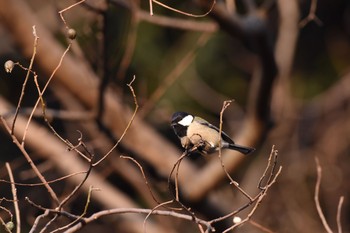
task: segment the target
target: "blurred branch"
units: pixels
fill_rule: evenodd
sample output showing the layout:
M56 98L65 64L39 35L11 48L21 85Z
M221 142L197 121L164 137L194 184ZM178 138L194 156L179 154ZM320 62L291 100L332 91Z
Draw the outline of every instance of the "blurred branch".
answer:
M278 68L278 79L273 93L272 104L272 110L274 113L275 121L285 120L285 116L293 116L297 112L295 109L295 104L292 98L290 87L290 80L296 48L299 32L298 22L299 18L299 8L297 0L278 0L277 5L280 18L278 29L278 34L276 42L275 50L276 64ZM293 123L280 126L279 130L285 130L294 125ZM278 145L281 147L284 145Z
M117 75L117 78L120 80L124 79L125 77L126 72L129 67L132 60L132 56L133 56L136 44L137 38L137 32L140 21L137 13L138 9L138 7L134 1L130 1L132 6L130 9L131 9L131 20L128 32L126 38L126 45L125 47L123 56L120 63Z
M318 0L311 0L311 3L309 13L304 19L299 22L299 27L305 27L309 22L314 21L317 25L321 26L322 25L322 21L317 17L316 12L317 8L317 4Z
M209 39L211 35L207 33L202 33L194 44L194 46L189 50L187 52L183 57L164 79L153 93L145 104L140 112L140 117L143 118L153 109L155 105L159 100L173 84L188 67L192 63L196 56L198 50L206 44Z

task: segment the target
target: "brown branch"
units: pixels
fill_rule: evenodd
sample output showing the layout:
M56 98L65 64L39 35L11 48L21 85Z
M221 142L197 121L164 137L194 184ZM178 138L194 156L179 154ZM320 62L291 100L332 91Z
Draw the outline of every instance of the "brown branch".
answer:
M69 10L74 7L86 1L87 0L82 0L78 2L73 4L58 12L61 18L67 29L69 29L69 27L63 15L64 12Z
M156 15L150 16L149 13L142 10L138 10L137 13L139 20L147 22L156 25L184 30L195 31L210 33L216 32L218 30L218 26L216 23L212 22L205 22L197 21L186 19L179 19L160 15Z
M344 199L344 196L341 196L339 200L337 211L337 214L336 219L337 223L338 233L342 233L341 215L341 212Z
M230 181L230 184L233 184L244 196L248 198L249 201L253 201L253 198L239 186L238 182L234 181L233 179L228 172L225 166L224 162L222 158L222 139L220 136L219 145L219 151L218 155L221 165L222 168L224 172ZM227 100L223 102L223 104L222 108L220 112L220 118L219 131L219 135L223 134L222 133L223 117L224 112L230 105L233 101L234 100Z
M37 151L37 156L43 159L47 159L53 162L59 171L60 170L64 174L70 174L87 169L86 164L81 162L81 160L74 151L68 153L66 146L49 131L32 121L27 137L27 146L31 148L33 151ZM89 192L89 187L92 185L101 189L101 192L97 192L91 197L105 208L109 209L122 207L135 208L139 206L135 203L127 196L107 182L101 175L92 171L84 185L82 186L82 190L87 193ZM133 222L131 229L135 232L141 233L142 231L143 218L136 216L128 216L125 218ZM17 120L15 134L22 134L26 124L27 119L20 115ZM158 233L166 231L162 227L157 225L152 222L148 224L148 227L151 232ZM10 108L8 103L6 102L0 97L0 115L4 112L8 112ZM68 181L75 186L81 182L81 177L72 176ZM65 159L61 159L63 155Z
M194 14L179 10L175 8L169 6L156 0L150 0L150 15L153 15L153 9L152 4L153 2L167 9L178 13L186 16L199 18L200 17L204 17L208 15L212 10L214 7L216 3L216 0L212 0L208 11L203 14Z
M272 163L270 162L272 159L277 160L277 151L272 148L272 150L269 156L268 162L264 171L258 183L258 187L261 183L261 179L262 181L266 175L267 171L271 171L269 173L268 182L263 189L259 189L262 190L251 200L237 209L228 214L212 220L211 219L210 224L222 221L230 217L234 216L254 204L253 208L248 215L244 220L244 222L248 221L251 217L263 199L263 197L265 197L268 190L276 181L282 170L282 166L281 165L276 173L275 174L275 169L276 163L274 162ZM240 225L243 224L241 220L226 230L229 230L235 228Z
M263 232L270 233L276 233L274 232L273 231L269 229L264 226L263 226L260 224L251 219L250 218L249 223L255 227Z
M249 92L247 111L247 115L240 132L237 137L236 141L245 145L255 145L260 143L269 128L270 116L271 109L270 107L272 95L273 84L277 74L277 69L274 56L274 52L267 25L265 19L257 14L252 14L241 17L235 14L233 15L229 13L223 4L216 4L210 14L216 21L222 29L233 37L246 41L250 41L255 49L259 62L254 71ZM214 161L212 161L203 168L197 172L195 176L189 176L182 187L183 192L187 199L197 201L203 199L214 186L227 176L221 170ZM226 168L229 173L233 171L243 161L244 157L240 156L234 156L240 153L232 151L227 151L227 155L222 156ZM205 8L208 2L204 0L198 0L199 4ZM254 27L249 27L250 24L244 24L245 20L254 21ZM195 182L196 186L192 186Z
M84 223L80 222L66 231L66 233L76 232L77 230L81 229L84 225L92 222L97 220L102 217L111 215L116 214L136 213L137 214L148 214L153 211L153 215L169 216L188 221L192 222L194 218L190 215L183 214L172 211L160 210L143 209L135 208L118 208L116 209L105 210L98 212L95 213L89 217L83 219ZM212 229L210 225L207 221L201 219L197 219L198 223L199 223Z
M148 190L150 193L153 199L157 204L161 204L160 201L158 201L153 192L151 187L145 174L143 168L138 161L137 162L134 158L127 156L120 156L121 158L130 160L131 161L137 165L139 169L142 174L142 176L148 189Z
M33 28L34 41L33 46L33 51L32 56L30 60L30 62L25 79L22 85L22 89L20 97L16 108L16 112L15 112L13 121L11 129L11 135L13 135L16 121L21 105L23 97L25 93L25 90L27 82L29 78L36 54L37 49L37 45L39 37L37 37L36 32L35 25L31 28ZM22 142L23 143L24 143L23 139Z
M311 0L311 4L310 9L308 14L304 19L299 22L299 27L305 27L309 22L314 21L317 25L321 26L322 25L322 21L317 17L316 12L317 8L317 4L318 0Z
M32 47L32 42L28 38L22 36L31 32L27 28L34 24L40 29L40 36L46 40L40 40L40 52L36 57L36 63L44 75L40 78L45 78L49 76L57 65L57 61L62 55L64 50L42 23L30 9L25 1L14 0L6 2L0 2L0 13L3 25L7 28L14 39L14 43L23 50L24 56L29 57L33 54L27 49ZM168 141L145 122L136 117L131 128L125 136L123 142L123 146L139 156L157 169L160 175L167 176L178 157L179 151L173 144ZM89 66L87 61L74 57L70 54L67 54L61 67L57 72L55 76L55 83L64 87L66 91L71 93L74 97L78 99L85 108L90 109L96 108L96 102L98 95L99 78ZM124 125L129 121L133 113L127 104L123 104L119 97L109 89L105 93L106 110L102 120L104 125L111 130L112 134L117 138L121 136L125 129ZM180 183L186 178L192 177L198 169L186 160L182 162L182 176ZM18 20L13 20L14 14ZM163 154L167 154L166 158Z
M314 199L317 211L320 218L325 229L328 233L332 233L333 232L329 226L327 221L323 213L322 208L319 201L319 192L321 183L322 173L322 169L319 163L319 160L316 156L315 158L317 173L317 179L315 189Z
M45 178L38 169L37 167L24 147L18 140L15 134L11 134L12 133L10 128L5 119L1 116L0 117L1 121L7 131L11 136L12 139L14 144L18 147L35 173L44 185L45 187L48 191L50 195L54 202L55 202L58 206L59 202L58 198L56 194L47 182ZM20 117L17 117L17 121L18 119Z
M99 160L92 165L95 166L96 166L104 160L105 160L110 153L117 147L124 137L131 126L131 125L133 122L139 107L136 95L132 86L132 84L135 80L136 79L135 75L128 85L126 86L128 86L133 96L134 100L135 108L133 113L127 125L122 134L118 140L112 148Z
M17 193L17 189L16 189L13 175L12 170L9 163L6 162L6 167L11 183L11 189L13 198L13 202L15 211L16 219L16 232L19 233L21 232L21 225L20 212L18 202Z
M45 210L43 214L37 216L29 232L29 233L33 233L35 232L40 221L41 220L46 217L50 214L50 212L47 208L47 210Z

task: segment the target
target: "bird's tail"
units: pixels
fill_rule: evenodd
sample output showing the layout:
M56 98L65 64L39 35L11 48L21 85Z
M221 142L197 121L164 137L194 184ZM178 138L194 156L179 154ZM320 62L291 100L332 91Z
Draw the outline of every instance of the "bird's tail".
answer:
M229 144L228 148L234 150L238 151L246 155L247 155L255 151L255 148L254 148L243 146L236 144Z

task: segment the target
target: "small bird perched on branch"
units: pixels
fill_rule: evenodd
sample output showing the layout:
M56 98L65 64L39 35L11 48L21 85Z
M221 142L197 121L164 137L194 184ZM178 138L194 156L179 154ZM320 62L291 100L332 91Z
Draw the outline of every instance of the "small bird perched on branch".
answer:
M188 150L196 146L199 153L209 154L219 150L220 142L221 139L221 148L227 148L232 150L236 150L246 155L251 153L256 150L250 147L242 146L234 143L234 141L223 131L219 135L219 129L205 120L197 116L194 116L188 113L184 112L175 112L172 116L171 125L175 133L179 138L184 149Z

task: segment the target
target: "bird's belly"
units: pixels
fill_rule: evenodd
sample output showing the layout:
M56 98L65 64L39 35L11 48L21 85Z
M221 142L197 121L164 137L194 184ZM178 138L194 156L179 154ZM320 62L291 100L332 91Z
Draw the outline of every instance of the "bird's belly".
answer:
M187 135L188 137L191 142L194 146L197 146L205 144L206 150L210 151L215 150L215 149L218 145L219 139L220 141L219 135L217 131L213 129L208 127L204 127L201 125L197 123L193 123L189 128L188 126Z

